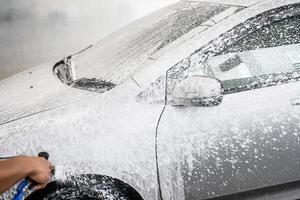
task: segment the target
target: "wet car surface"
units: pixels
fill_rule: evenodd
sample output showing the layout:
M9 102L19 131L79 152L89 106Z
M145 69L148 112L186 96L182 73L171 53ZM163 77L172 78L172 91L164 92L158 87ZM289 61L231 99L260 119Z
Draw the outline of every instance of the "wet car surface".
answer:
M300 2L296 0L280 1L212 1L207 2L195 1L183 1L165 8L130 25L79 53L49 64L34 68L0 82L1 103L0 152L4 154L31 154L43 150L49 151L55 164L61 166L64 176L91 174L110 178L120 185L120 181L144 199L299 199L300 131L300 37L299 33L300 15ZM96 195L100 186L96 184L94 190ZM94 195L94 199L101 198Z

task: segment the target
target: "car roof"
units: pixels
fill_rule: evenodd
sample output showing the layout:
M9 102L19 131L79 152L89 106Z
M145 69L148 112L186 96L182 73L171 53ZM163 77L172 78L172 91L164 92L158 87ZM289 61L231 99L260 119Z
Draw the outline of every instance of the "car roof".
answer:
M264 1L267 1L265 0L183 0L181 1L186 1L203 2L208 2L224 4L232 5L236 6L240 6L249 7L258 3L260 3Z

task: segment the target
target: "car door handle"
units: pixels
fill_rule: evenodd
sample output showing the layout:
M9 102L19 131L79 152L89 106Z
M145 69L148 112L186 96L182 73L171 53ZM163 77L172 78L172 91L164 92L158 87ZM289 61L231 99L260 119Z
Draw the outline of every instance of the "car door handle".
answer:
M291 99L291 104L294 106L300 106L300 98L293 98L295 99Z

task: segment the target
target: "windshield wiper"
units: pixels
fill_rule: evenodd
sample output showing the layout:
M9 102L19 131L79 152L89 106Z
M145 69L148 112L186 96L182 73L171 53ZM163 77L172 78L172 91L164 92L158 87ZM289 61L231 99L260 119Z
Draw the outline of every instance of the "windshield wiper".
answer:
M73 74L71 61L71 57L69 56L64 58L60 61L54 65L53 69L53 73L59 78L61 82L67 85L71 85L72 84L74 79Z
M78 56L82 53L91 48L92 46L93 48L93 44L90 45L82 50L74 54L67 57L67 58L71 60L72 59Z
M97 92L102 93L111 89L117 86L113 83L94 78L90 79L88 78L84 78L76 79L75 74L75 69L74 64L71 60L78 56L85 51L93 46L94 45L91 45L86 48L82 50L77 53L64 58L62 60L55 64L54 68L53 66L53 71L61 81L62 82L67 85L75 88Z
M65 57L60 61L54 65L53 70L53 71L61 81L62 82L68 86L73 84L75 77L74 78L75 70L74 65L71 60L75 58L85 51L92 47L94 45L89 45L89 46L78 52L69 56Z

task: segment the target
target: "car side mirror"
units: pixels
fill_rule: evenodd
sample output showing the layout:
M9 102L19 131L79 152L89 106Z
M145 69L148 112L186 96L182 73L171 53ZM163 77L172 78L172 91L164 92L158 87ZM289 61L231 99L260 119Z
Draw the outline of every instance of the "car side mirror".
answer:
M222 90L222 83L218 80L214 78L207 77L198 75L191 75L174 86L171 91L169 104L176 106L202 106L206 107L217 106L221 103L223 99Z

